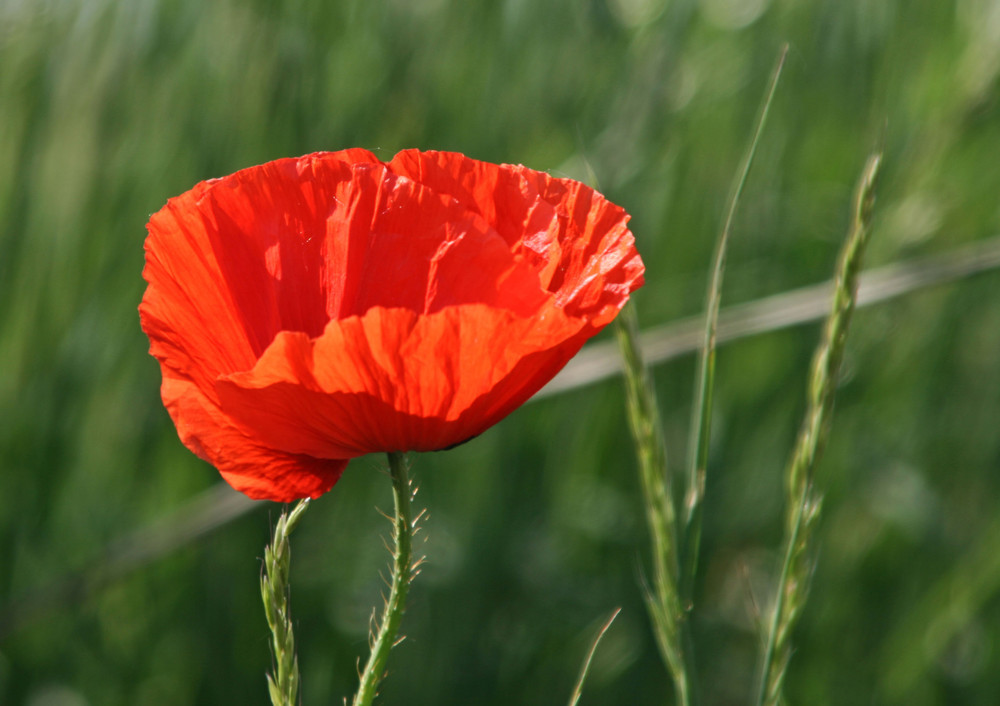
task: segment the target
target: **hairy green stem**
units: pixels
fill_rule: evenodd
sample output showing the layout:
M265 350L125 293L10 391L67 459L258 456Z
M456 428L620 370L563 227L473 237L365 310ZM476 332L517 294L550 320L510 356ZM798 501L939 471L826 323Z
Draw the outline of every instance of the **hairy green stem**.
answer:
M371 653L360 678L359 689L353 701L353 706L370 706L377 693L378 686L385 674L388 657L393 646L398 643L397 636L404 611L405 603L409 587L416 570L416 565L412 558L412 541L418 518L412 516L411 503L413 493L409 479L406 459L402 453L390 452L388 458L394 498L393 537L393 560L390 592L371 644Z

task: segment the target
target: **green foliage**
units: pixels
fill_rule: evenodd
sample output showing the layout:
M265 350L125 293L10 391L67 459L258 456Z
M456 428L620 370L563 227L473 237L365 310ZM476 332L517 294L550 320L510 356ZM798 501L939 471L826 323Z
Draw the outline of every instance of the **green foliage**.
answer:
M869 264L948 252L998 231L1000 21L992 3L975 1L759 0L415 1L35 0L0 3L0 704L267 704L268 636L256 583L274 507L260 506L158 560L125 572L100 560L127 533L161 519L219 481L216 473L183 449L158 398L159 375L138 325L144 223L165 201L198 181L279 156L361 145L388 157L402 147L441 148L587 179L589 163L607 196L628 209L649 276L635 300L643 328L699 313L730 183L779 46L792 47L734 226L723 301L735 304L826 279L848 221L855 170L874 144L885 142L885 156ZM997 499L1000 495L1000 278L993 271L857 311L845 354L834 425L815 479L824 492L823 517L812 533L820 558L799 623L784 692L792 703L992 704L1000 700ZM416 455L428 561L408 600L404 631L377 704L564 704L601 615L624 608L594 654L581 704L666 703L671 687L646 616L637 567L649 553L620 380L530 403L490 432L448 453ZM704 704L744 702L756 668L759 614L767 614L781 564L783 469L804 409L801 392L819 327L809 325L725 343L716 354L712 429L693 630ZM336 703L357 688L357 660L366 656L369 612L381 602L385 520L373 509L392 507L382 459L358 459L297 530L291 581L303 704ZM653 370L671 457L684 458L695 360L687 356Z

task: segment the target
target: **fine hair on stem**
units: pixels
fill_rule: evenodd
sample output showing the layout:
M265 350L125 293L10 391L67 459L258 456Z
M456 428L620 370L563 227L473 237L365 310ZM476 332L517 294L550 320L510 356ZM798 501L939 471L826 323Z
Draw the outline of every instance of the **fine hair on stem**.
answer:
M405 608L405 603L411 582L418 572L420 561L413 560L413 538L423 513L413 516L412 503L414 491L409 478L408 464L404 454L397 452L389 452L388 459L394 502L392 541L392 563L389 590L381 617L377 619L373 616L369 658L359 677L359 687L352 706L370 706L378 692L378 687L385 675L390 650L400 641L397 637Z

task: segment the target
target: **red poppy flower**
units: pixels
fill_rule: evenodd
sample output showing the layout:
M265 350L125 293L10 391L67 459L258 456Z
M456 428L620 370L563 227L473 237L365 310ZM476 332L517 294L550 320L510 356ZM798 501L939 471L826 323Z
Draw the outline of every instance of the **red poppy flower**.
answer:
M456 153L405 151L386 164L365 150L355 149L275 161L202 183L170 201L149 221L144 276L148 284L140 309L141 321L163 374L162 398L186 447L215 466L232 486L252 497L283 501L322 494L335 483L349 459L369 452L443 449L476 436L517 408L559 371L585 341L609 323L642 281L644 268L626 224L629 215L585 185L521 167L480 162Z

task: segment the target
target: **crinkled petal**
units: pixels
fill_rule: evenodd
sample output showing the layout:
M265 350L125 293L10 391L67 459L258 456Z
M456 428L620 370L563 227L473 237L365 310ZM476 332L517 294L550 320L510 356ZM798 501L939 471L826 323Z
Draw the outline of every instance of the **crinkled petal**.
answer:
M393 170L420 182L441 193L447 193L482 215L506 241L514 253L525 257L539 273L542 286L557 295L559 302L570 314L591 317L599 328L612 319L633 290L643 283L644 266L634 246L634 239L627 227L628 213L586 185L573 180L557 178L522 166L492 164L478 161L456 153L408 150L398 153L389 165Z
M564 366L592 332L584 321L567 317L553 306L531 318L483 305L465 305L422 316L405 309L372 309L364 316L331 322L318 340L294 333L281 333L252 371L222 377L217 386L222 409L243 428L251 431L269 445L316 457L347 458L377 451L444 449L481 433L522 404Z
M263 444L257 435L246 435L189 381L175 377L165 371L161 390L164 403L175 423L182 442L199 457L215 466L230 485L254 499L267 499L283 502L305 497L317 497L330 489L340 477L347 462L313 457L276 450Z
M479 302L516 310L535 308L543 297L535 270L518 260L485 219L447 194L441 194L389 170L363 149L348 152L350 158L371 156L357 164L347 163L343 152L276 161L203 184L172 200L148 223L146 278L150 285L140 308L144 329L151 339L153 355L213 397L213 380L220 375L249 369L280 331L299 331L317 337L330 319L362 314L371 306L402 307L425 312L460 303Z

